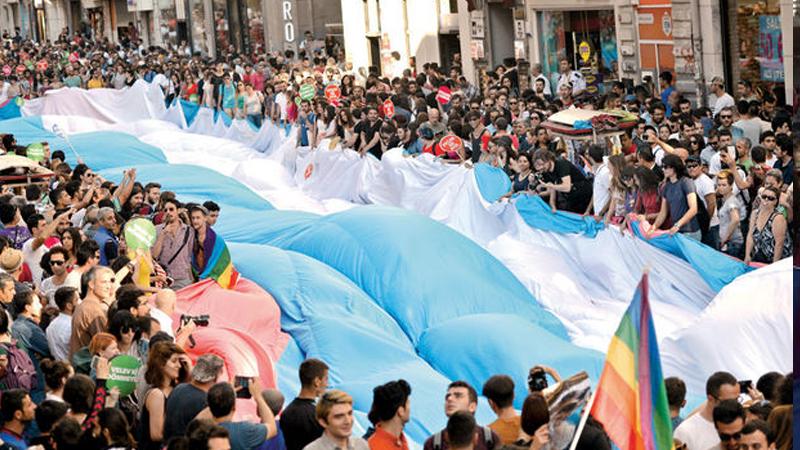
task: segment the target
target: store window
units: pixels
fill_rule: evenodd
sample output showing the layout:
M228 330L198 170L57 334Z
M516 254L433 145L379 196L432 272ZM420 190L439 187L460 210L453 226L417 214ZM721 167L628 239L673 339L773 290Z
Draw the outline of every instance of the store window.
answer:
M754 88L763 92L770 91L782 97L784 89L783 37L782 33L779 0L735 0L736 7L733 13L731 40L731 70L734 84L730 87L735 88L735 84L740 80L746 80L753 84Z
M583 73L587 81L587 91L592 92L605 92L605 84L616 78L618 71L618 54L616 42L614 14L612 10L596 10L592 11L543 11L538 13L537 17L540 33L539 47L542 60L543 72L550 77L551 84L555 86L559 77L559 60L565 57L571 62L573 67Z
M160 16L159 25L159 32L161 37L161 41L165 47L173 47L178 44L177 33L177 13L175 0L158 0L158 7Z
M260 0L246 0L246 9L247 31L248 42L246 46L251 54L263 54L265 47L265 37L264 22Z
M228 51L228 48L231 43L230 33L229 18L228 3L224 0L213 0L214 33L217 52L218 55Z
M192 45L194 51L199 51L204 55L208 55L210 51L208 43L208 33L206 25L206 17L205 4L203 0L190 0L191 27Z

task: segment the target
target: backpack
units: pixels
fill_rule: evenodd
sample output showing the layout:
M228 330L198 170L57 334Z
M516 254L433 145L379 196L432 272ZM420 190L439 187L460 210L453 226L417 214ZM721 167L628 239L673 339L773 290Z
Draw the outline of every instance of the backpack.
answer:
M7 352L8 364L2 377L2 382L8 390L18 388L31 392L37 385L37 376L34 364L26 351L21 349L16 344L15 340L10 344L0 344L0 348L3 348Z
M493 449L493 434L491 429L487 426L481 426L483 436L487 449ZM444 429L433 435L433 450L442 450L442 445Z

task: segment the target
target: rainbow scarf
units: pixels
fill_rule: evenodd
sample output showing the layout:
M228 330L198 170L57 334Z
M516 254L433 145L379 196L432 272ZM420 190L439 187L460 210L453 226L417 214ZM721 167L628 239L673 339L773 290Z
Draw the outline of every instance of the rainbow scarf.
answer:
M648 297L648 279L645 273L609 347L606 362L596 391L591 413L595 419L603 424L608 435L619 448L633 450L667 450L673 448L671 423L665 386L663 378L659 353Z
M212 228L208 227L206 232L206 236L202 246L204 258L204 265L200 267L194 252L192 258L192 267L195 274L200 280L211 278L215 280L220 286L226 289L231 289L235 288L239 275L232 263L230 253L223 239L214 232Z

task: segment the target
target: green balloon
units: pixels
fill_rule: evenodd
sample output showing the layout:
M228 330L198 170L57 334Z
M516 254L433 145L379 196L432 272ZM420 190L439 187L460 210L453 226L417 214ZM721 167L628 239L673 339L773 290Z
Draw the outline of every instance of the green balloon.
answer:
M315 93L315 87L309 84L304 84L300 87L299 91L300 97L304 100L309 100L313 98Z
M156 240L156 229L152 222L143 218L138 218L128 222L125 226L124 233L126 243L128 247L133 250L141 249L144 250L151 248L154 244Z
M40 143L33 143L28 146L26 150L27 157L32 160L36 162L40 162L44 160L44 146Z
M110 372L106 385L109 390L115 387L120 391L120 398L127 396L134 392L136 388L139 371L142 365L141 361L137 358L127 355L119 355L112 359L109 364Z

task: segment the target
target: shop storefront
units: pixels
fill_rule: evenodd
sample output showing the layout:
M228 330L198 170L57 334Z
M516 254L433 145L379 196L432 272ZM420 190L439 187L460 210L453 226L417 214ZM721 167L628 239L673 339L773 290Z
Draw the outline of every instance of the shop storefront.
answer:
M559 61L563 58L567 58L575 68L583 73L587 81L587 90L592 93L605 91L608 83L618 78L618 54L616 40L614 9L595 9L593 10L567 11L548 10L535 12L536 32L534 41L544 73L550 78L554 86L559 76Z
M730 90L735 91L736 84L742 79L751 83L755 89L774 92L783 97L785 90L785 80L783 38L781 15L781 6L779 0L722 0L729 3L727 19L728 31L725 35L729 37L726 47L727 51L726 66Z

